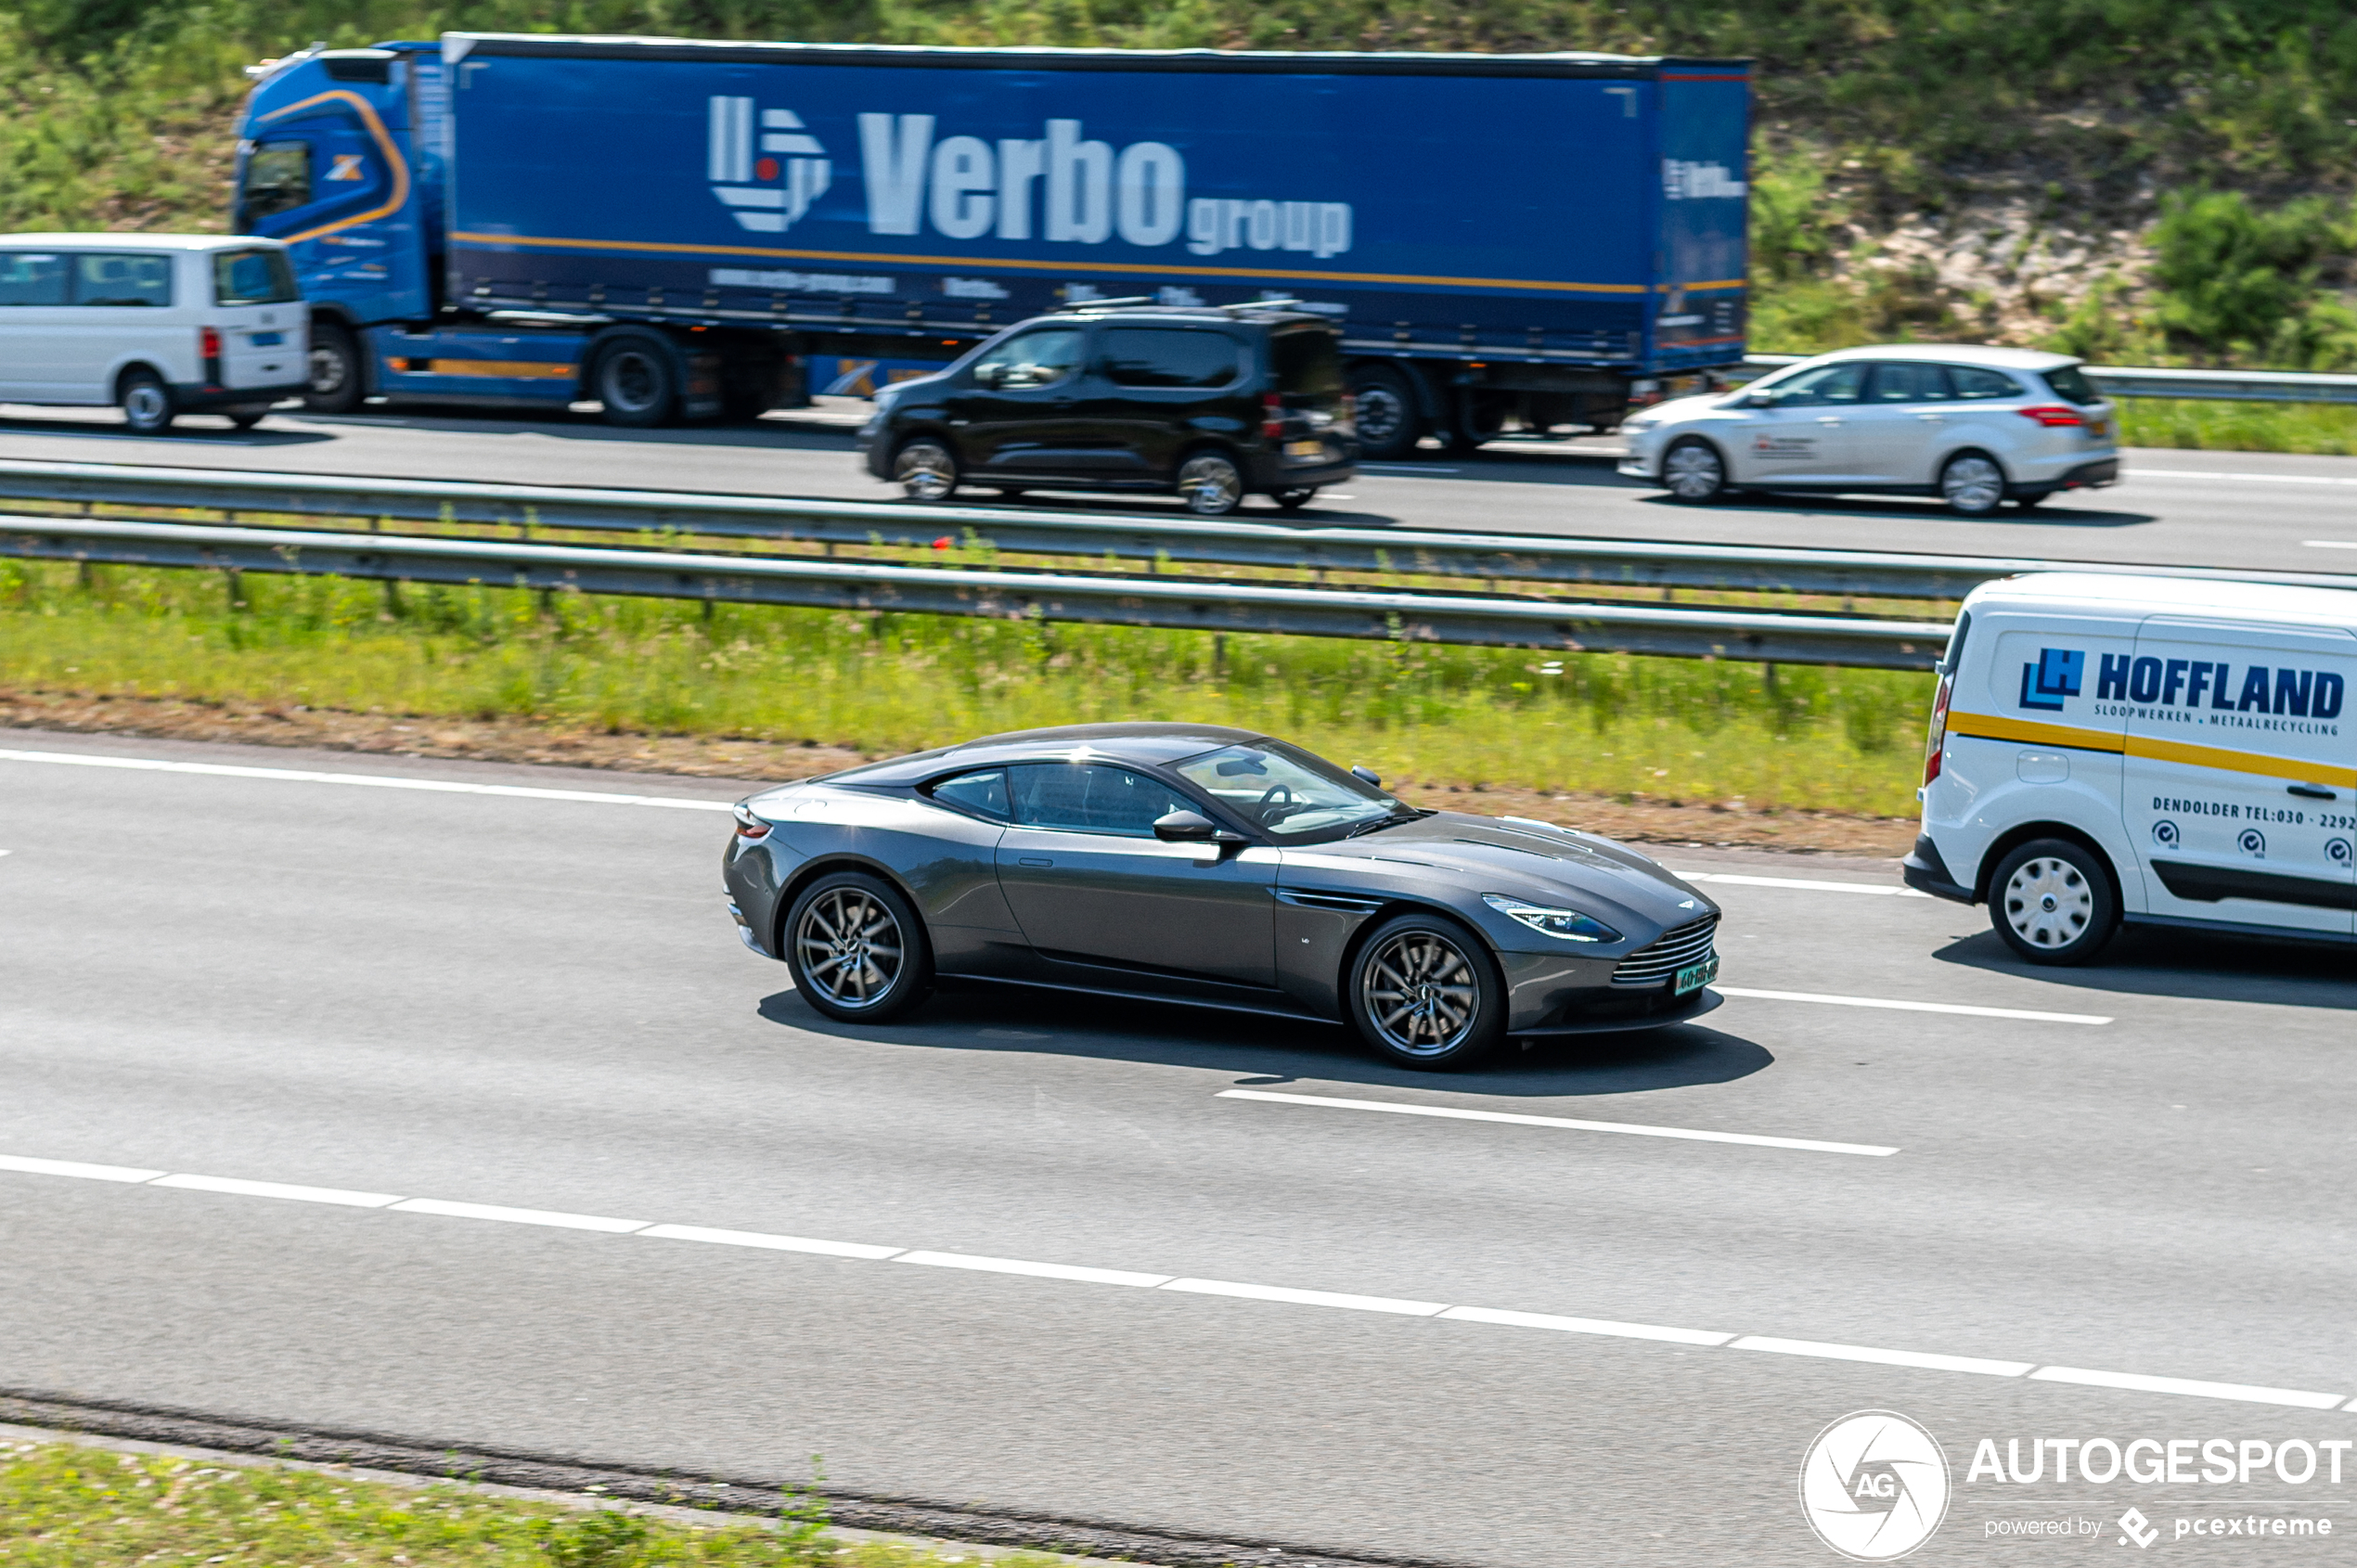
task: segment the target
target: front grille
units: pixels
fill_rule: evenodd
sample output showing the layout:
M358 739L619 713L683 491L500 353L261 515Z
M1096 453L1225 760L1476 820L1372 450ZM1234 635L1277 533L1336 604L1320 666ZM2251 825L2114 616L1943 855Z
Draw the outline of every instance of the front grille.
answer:
M1680 970L1710 958L1719 917L1713 914L1672 930L1652 944L1625 958L1613 971L1612 984L1628 986L1653 985L1668 982Z

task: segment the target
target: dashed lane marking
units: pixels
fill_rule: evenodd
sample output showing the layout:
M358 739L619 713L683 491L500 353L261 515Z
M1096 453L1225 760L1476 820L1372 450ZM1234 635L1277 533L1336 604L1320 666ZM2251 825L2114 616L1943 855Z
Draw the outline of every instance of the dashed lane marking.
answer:
M2096 1026L2113 1023L2113 1017L2027 1009L1747 988L1722 985L1715 987L1724 996L1810 1004Z
M1218 1090L1216 1098L1593 1132L1813 1151L1882 1157L1900 1152L1895 1147L1629 1124L1409 1103L1239 1089Z
M588 803L728 812L734 803L715 800L467 782L455 780L318 770L289 769L0 749L0 761L372 788Z
M1679 869L1672 869L1671 874L1688 882L1716 883L1822 892L1928 899L1931 894L1896 883L1889 884L1769 877Z

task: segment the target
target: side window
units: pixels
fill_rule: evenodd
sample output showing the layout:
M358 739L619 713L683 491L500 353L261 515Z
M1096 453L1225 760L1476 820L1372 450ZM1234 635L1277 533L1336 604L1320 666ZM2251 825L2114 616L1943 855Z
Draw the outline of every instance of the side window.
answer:
M1048 328L1023 333L985 352L970 369L976 384L1004 390L1042 387L1061 381L1078 368L1083 350L1083 331L1074 328Z
M71 303L83 306L166 307L173 303L173 271L174 260L171 255L85 253L72 257Z
M1864 362L1848 362L1814 369L1765 391L1775 407L1811 406L1825 405L1854 405L1861 400L1869 365Z
M311 148L305 140L287 140L258 143L249 152L238 195L238 227L249 232L260 219L308 204L312 200Z
M68 273L66 258L51 253L0 252L0 307L21 306L65 305L68 298Z
M1868 401L1882 404L1913 404L1949 401L1951 396L1948 368L1937 364L1886 363L1875 366Z
M1237 378L1242 364L1238 343L1224 334L1204 330L1109 327L1101 332L1102 362L1108 380L1122 386L1168 388L1214 388L1227 385Z
M1197 809L1196 804L1149 776L1105 765L1039 764L1011 769L1015 821L1021 826L1152 838L1153 821L1174 811Z
M1977 400L2016 398L2025 395L2019 385L2007 376L1987 368L1968 366L1951 366L1950 371L1955 395L1960 400Z
M936 802L1002 823L1010 818L1009 797L1005 770L990 769L959 776L934 785L928 792Z

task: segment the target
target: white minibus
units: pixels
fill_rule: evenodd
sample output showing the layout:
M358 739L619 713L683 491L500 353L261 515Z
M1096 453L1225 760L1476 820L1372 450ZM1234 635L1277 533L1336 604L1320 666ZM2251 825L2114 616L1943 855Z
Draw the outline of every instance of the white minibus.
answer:
M220 413L241 430L256 423L274 403L303 392L308 351L307 316L283 244L250 237L53 233L0 235L0 404L118 406L134 432L160 434L182 413Z
M1987 902L1997 934L2031 962L2070 965L2094 957L2123 921L2315 940L2357 941L2357 749L2347 704L2357 677L2357 591L2152 576L2055 572L1986 583L1965 598L1939 671L1925 766L1921 834L1902 870L1911 887L1964 903Z

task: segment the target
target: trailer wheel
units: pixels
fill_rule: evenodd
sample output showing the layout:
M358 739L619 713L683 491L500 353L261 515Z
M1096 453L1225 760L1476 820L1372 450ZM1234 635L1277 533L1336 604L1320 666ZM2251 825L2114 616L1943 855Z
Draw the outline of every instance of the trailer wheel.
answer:
M1350 389L1355 402L1355 422L1361 451L1366 457L1377 460L1395 460L1413 454L1422 430L1412 387L1400 372L1384 365L1363 366L1353 373Z
M350 330L339 323L328 320L313 323L310 332L310 345L303 398L304 406L311 411L331 414L348 414L359 406L367 390L357 342Z
M633 428L652 428L669 423L676 413L680 393L680 379L670 347L655 338L635 333L610 339L599 356L591 385L603 408L603 418L608 423Z

